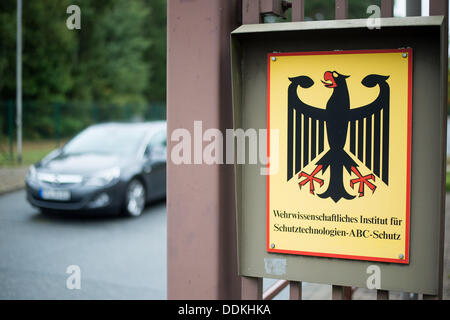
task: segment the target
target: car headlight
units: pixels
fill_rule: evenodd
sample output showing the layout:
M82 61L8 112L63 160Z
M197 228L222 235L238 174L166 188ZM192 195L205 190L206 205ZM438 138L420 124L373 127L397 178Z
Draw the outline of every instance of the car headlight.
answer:
M99 187L107 185L118 179L120 176L120 168L116 167L110 169L101 171L91 176L86 179L85 185L90 186L94 186Z
M36 169L35 169L34 165L31 165L29 168L29 169L26 176L26 180L31 181L35 181L37 177Z

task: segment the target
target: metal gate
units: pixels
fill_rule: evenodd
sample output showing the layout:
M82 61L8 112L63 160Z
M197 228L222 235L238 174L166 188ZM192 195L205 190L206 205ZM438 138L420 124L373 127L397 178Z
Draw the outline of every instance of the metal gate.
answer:
M233 170L232 165L219 165L205 166L200 163L175 165L168 160L167 232L168 244L168 299L271 299L289 285L290 300L302 300L302 282L280 280L263 293L262 278L241 277L237 276L236 227ZM168 89L167 104L168 134L181 127L194 134L193 121L202 120L204 127L221 129L232 128L230 57L229 33L241 24L254 24L263 23L266 17L282 16L287 9L292 9L292 21L304 21L304 0L251 0L231 1L209 0L186 1L170 0L168 4ZM429 0L429 15L440 15L448 17L448 0ZM351 299L353 288L336 285L332 285L332 299ZM335 0L335 20L348 18L348 0ZM443 243L440 249L439 295L435 296L424 295L423 299L442 299L443 267ZM394 0L381 0L381 17L393 17ZM377 290L377 299L389 299L389 291ZM443 72L442 82L446 83L447 72ZM169 142L169 150L174 146L174 142ZM446 86L443 90L447 97ZM443 42L448 46L447 39Z

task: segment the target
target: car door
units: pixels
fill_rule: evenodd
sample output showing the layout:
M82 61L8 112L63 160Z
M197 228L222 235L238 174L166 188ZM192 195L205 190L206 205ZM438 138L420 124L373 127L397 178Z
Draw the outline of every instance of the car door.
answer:
M144 167L144 171L146 175L147 184L149 189L149 199L154 199L164 197L166 193L166 134L165 129L153 135L145 150L146 163Z

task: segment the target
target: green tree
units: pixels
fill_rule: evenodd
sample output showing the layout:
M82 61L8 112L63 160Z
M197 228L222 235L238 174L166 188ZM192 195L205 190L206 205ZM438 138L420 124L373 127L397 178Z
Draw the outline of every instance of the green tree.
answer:
M72 99L79 100L105 101L111 103L146 103L144 93L147 88L150 70L150 65L144 55L150 45L151 41L144 33L144 22L150 18L150 9L146 7L144 1L139 0L127 1L99 1L82 0L75 2L80 6L82 13L82 27L78 33L79 45L74 66L74 78L75 84L69 94Z
M72 87L71 72L71 63L76 43L74 35L64 27L66 18L65 9L69 4L69 0L54 1L50 0L26 1L23 7L23 58L22 62L23 68L23 94L24 100L36 100L43 101L60 100L64 101L66 92ZM2 40L0 52L0 94L2 99L15 97L16 83L15 79L16 71L16 0L7 0L0 3L0 36Z
M167 0L145 0L146 5L152 10L151 18L146 20L144 27L146 36L153 41L145 54L146 60L150 63L151 71L149 78L149 84L145 92L148 101L153 102L165 103L166 99L166 22Z
M73 54L76 44L76 37L64 27L66 16L65 9L71 2L67 0L56 1L48 0L40 1L25 1L23 7L22 25L23 33L23 57L22 61L23 105L24 115L23 119L25 136L48 135L52 134L54 129L49 124L54 116L53 108L50 102L57 101L65 101L67 92L73 84L71 75ZM1 39L0 60L0 101L15 100L16 82L16 0L7 0L0 3L0 35Z
M149 82L154 78L151 72L151 64L158 66L164 63L160 55L155 57L150 61L148 55L152 36L166 38L155 30L151 33L147 32L147 21L152 21L151 12L153 2L146 0L119 1L64 0L23 1L23 87L25 136L52 136L55 132L55 121L61 120L57 128L62 135L74 133L91 122L94 114L104 115L101 119L123 118L125 114L145 114L145 104L151 93ZM7 100L15 101L16 81L16 0L1 0L0 8L0 107L5 107ZM81 30L70 30L66 27L67 7L73 3L81 8ZM5 113L3 108L0 114L0 122L5 123ZM95 101L96 108L92 111L92 105ZM55 108L57 102L64 104ZM164 10L162 19L166 19Z

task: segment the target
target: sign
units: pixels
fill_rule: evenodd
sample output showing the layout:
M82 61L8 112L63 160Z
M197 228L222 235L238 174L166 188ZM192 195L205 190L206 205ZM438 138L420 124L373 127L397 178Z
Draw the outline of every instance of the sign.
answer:
M267 252L409 264L409 224L410 206L412 49L387 50L278 53L268 54L268 97L267 124L269 130L278 129L280 138L278 145L269 141L268 155L271 161L277 161L278 172L267 177ZM278 152L278 157L270 157L273 152Z

